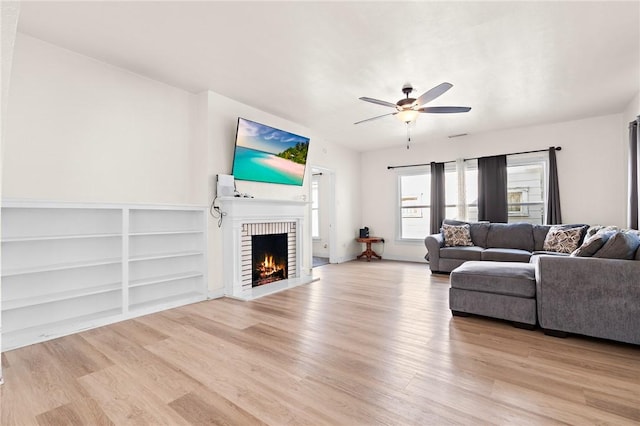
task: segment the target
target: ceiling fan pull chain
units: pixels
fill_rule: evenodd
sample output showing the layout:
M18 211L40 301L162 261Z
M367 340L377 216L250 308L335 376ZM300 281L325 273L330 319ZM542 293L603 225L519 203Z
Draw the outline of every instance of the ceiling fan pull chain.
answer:
M406 123L407 127L407 144L406 148L409 149L409 144L411 140L410 135L410 127L409 122Z

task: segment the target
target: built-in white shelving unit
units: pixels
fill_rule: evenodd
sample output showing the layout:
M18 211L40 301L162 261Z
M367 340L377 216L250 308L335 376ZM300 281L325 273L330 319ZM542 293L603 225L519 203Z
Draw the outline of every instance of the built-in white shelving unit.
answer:
M202 207L175 206L81 204L7 200L2 203L2 350L7 350L82 330L205 299L206 293L206 209Z

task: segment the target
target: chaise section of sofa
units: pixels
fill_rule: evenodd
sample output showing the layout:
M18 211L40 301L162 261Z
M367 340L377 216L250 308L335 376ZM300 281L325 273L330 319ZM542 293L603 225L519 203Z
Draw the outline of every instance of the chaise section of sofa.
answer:
M572 333L636 344L640 344L640 248L634 260L606 259L590 257L563 257L542 255L533 260L536 265L536 294L539 324L548 334Z

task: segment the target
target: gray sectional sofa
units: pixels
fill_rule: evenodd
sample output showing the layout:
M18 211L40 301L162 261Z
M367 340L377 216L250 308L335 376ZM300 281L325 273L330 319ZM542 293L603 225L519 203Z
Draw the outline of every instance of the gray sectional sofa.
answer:
M538 321L547 334L562 336L572 333L613 340L640 345L640 249L637 250L634 260L608 259L589 257L537 256L532 259L536 267L536 294Z
M551 225L534 225L527 223L513 223L509 224L482 222L464 222L446 219L443 223L449 225L457 225L468 224L470 228L471 239L474 245L461 247L445 247L445 241L442 233L429 235L425 239L425 245L428 252L425 258L429 261L429 265L432 272L439 272L448 273L467 261L493 261L516 262L529 262L532 254L544 254L544 242ZM586 231L587 225L566 225L569 226L584 226Z
M626 252L619 258L600 258L596 252L592 258L554 254L542 251L550 226L522 224L469 223L473 246L457 247L445 247L443 234L430 235L425 240L432 272L451 272L450 307L454 315L474 314L510 320L516 325L533 327L539 324L547 334L562 336L571 333L613 340L640 345L640 248L635 246L634 252ZM626 238L640 243L640 236L634 233L632 238L627 234ZM464 222L444 221L456 225Z

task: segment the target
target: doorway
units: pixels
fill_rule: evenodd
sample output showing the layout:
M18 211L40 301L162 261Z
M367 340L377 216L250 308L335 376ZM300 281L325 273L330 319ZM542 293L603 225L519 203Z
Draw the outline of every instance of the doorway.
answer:
M311 172L312 176L310 188L311 212L311 227L313 266L315 268L330 263L337 263L335 251L335 219L336 215L335 204L335 171L324 167L312 166Z

